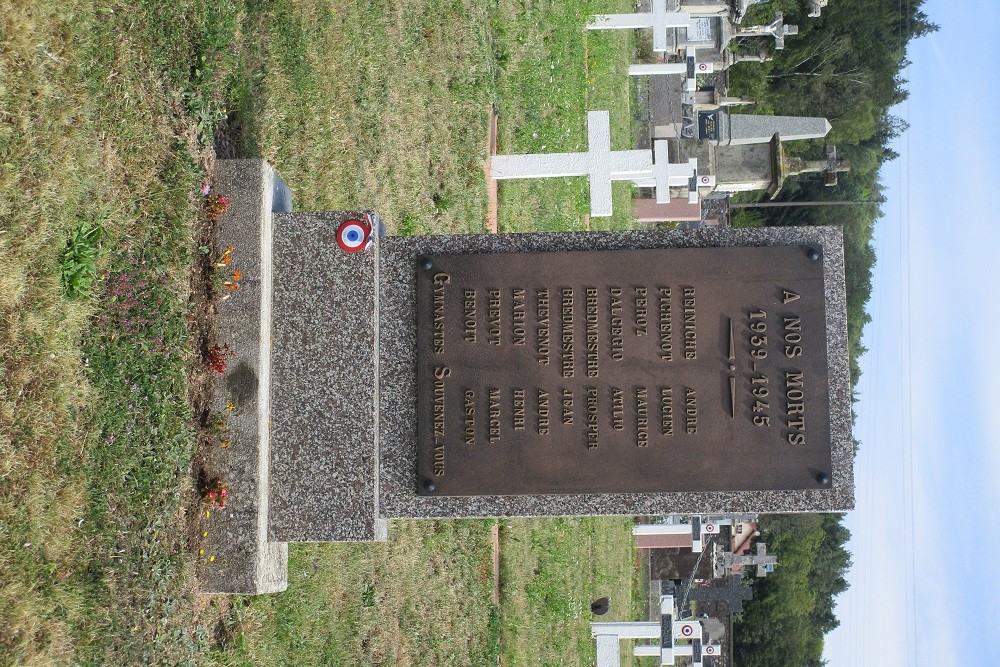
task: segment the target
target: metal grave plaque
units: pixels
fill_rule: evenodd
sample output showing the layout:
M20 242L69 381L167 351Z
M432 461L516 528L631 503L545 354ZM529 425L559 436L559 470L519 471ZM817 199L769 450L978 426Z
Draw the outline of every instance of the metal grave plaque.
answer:
M421 494L451 496L540 494L787 490L831 488L831 441L822 247L798 246L436 255L418 260L417 299L418 483Z

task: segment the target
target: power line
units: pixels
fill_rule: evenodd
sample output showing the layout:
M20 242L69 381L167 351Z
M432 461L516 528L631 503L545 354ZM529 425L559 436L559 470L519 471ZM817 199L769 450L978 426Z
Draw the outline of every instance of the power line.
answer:
M810 206L841 206L871 204L880 204L885 201L881 199L875 200L836 200L814 201L772 202L761 202L730 204L730 208L736 209L753 208L807 207Z

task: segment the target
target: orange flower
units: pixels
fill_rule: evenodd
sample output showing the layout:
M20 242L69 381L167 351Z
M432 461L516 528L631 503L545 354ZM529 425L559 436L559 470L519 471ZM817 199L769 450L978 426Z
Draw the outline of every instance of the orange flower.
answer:
M236 249L232 246L230 245L225 248L224 254L231 254Z
M239 289L239 285L235 283L231 282L225 282L224 285L228 291L235 291Z
M231 263L231 256L228 254L222 256L221 260L223 264L228 265Z
M233 281L239 281L241 277L241 273L238 269L233 272Z

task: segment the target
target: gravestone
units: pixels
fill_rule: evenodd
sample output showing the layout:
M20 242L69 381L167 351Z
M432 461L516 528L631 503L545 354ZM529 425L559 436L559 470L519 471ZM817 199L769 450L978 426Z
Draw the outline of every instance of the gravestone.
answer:
M589 182L591 215L595 217L612 216L612 181L631 181L643 187L656 187L658 197L669 201L669 187L686 185L696 169L696 163L673 164L669 162L666 142L657 142L652 155L648 149L611 150L610 115L608 111L589 111L587 115L588 150L584 152L563 153L498 155L491 158L489 175L496 180L587 176Z
M634 64L629 66L628 72L630 76L646 76L681 75L685 77L685 90L689 92L695 91L697 87L697 75L709 74L714 72L714 64L706 61L699 61L697 57L697 50L692 46L687 46L684 62L675 63Z
M723 145L767 144L776 133L785 141L824 138L833 127L825 117L772 116L748 114L732 114L723 108L715 111L717 127L715 136L709 136L702 132L699 137L712 139Z
M699 587L691 586L687 598L692 601L707 602L714 602L721 601L727 603L732 614L737 614L741 612L743 603L752 599L753 595L753 589L744 583L741 575L731 575L726 578L725 585L721 586ZM690 586L690 581L685 584Z
M667 29L674 27L687 27L691 25L694 19L687 13L668 11L667 6L667 0L652 0L650 12L619 14L594 15L586 28L593 30L620 29L640 29L651 28L653 32L653 51L658 52L664 52L668 49L667 36Z
M212 466L227 479L235 479L226 512L216 512L205 532L214 562L199 562L198 575L206 591L251 593L282 590L285 543L295 541L361 541L385 538L386 522L394 518L617 515L730 512L843 511L854 505L842 237L839 228L516 234L374 238L365 251L348 253L339 249L337 228L364 213L284 213L273 209L276 175L265 162L219 161L214 190L235 200L219 222L220 243L236 245L231 268L242 271L244 285L227 304L224 328L238 352L218 384L216 404L225 406L236 384L254 389L230 416L240 425L241 439Z
M798 26L784 23L783 13L779 11L775 13L775 19L770 25L742 27L738 28L735 34L736 37L750 37L769 36L775 38L775 48L780 51L784 46L784 37L798 34Z

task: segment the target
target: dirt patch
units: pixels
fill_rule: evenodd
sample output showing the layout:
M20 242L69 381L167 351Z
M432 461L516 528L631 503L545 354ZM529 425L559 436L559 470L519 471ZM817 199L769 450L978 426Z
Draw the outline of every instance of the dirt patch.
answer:
M205 174L202 195L191 231L193 249L189 275L188 312L187 320L192 360L188 377L188 401L191 406L198 449L192 460L191 489L185 509L187 523L186 530L189 554L196 554L202 542L199 518L203 509L202 494L208 478L206 471L206 452L220 445L218 434L213 423L217 417L212 414L212 405L218 374L209 368L208 363L211 348L215 343L218 294L214 282L216 267L222 252L218 244L217 224L206 212L204 203L206 199L205 187L211 188L217 154L210 148L205 149L191 127L177 130L180 136L192 135L186 142L192 155ZM223 643L228 635L230 619L230 604L227 597L198 593L198 603L204 613L199 615L205 624L208 634L218 644Z
M489 233L498 233L498 183L491 176L491 158L497 154L497 117L495 109L491 108L489 112L489 125L487 141L487 157L484 167L488 196L487 219L486 229Z

